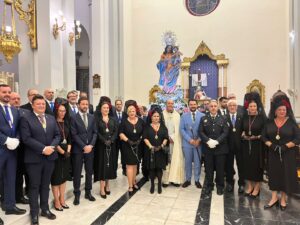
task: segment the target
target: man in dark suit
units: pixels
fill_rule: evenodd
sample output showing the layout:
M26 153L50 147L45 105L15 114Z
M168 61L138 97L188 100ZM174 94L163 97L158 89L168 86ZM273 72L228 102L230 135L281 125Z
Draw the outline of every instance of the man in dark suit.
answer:
M71 90L73 91L69 91L67 95L67 99L68 103L66 106L67 111L68 115L69 118L73 117L72 116L77 114L78 112L78 108L77 104L78 98L78 94L76 90Z
M29 199L26 198L24 194L23 187L24 180L23 177L25 177L25 193L28 194L29 179L25 169L24 156L24 146L21 140L19 147L18 145L17 154L17 161L16 182L16 202L19 203L25 204L29 204ZM20 101L21 99L19 94L15 92L11 93L10 101L10 105L15 107L19 112L20 117L22 117L30 113L30 111L25 109L20 108Z
M226 116L228 113L227 104L228 100L227 97L222 96L222 97L219 98L219 107L218 114L223 115L221 116Z
M24 157L25 165L29 178L29 197L30 205L31 223L35 225L39 223L38 217L39 211L39 195L40 197L40 201L41 215L51 220L55 219L56 217L49 209L48 201L49 199L49 187L52 174L55 164L55 159L58 157L55 148L61 141L60 133L54 117L46 114L45 115L46 105L45 99L40 95L35 95L32 100L32 104L33 112L21 118L20 132L22 140L25 146L25 155Z
M30 89L27 91L28 103L25 104L20 106L20 108L25 109L26 109L32 112L33 111L32 106L32 100L34 96L38 94L38 91L35 89Z
M46 89L45 89L44 93L44 97L46 102L46 109L45 113L51 115L55 116L54 115L55 106L54 97L54 90L50 88Z
M19 144L19 132L18 134L19 115L18 111L13 107L11 107L9 103L10 99L11 89L8 85L0 84L0 142L0 177L3 177L4 189L4 207L6 215L12 214L19 215L26 213L26 210L20 209L16 207L15 194L15 185L17 162L17 154L16 150Z
M228 141L229 153L226 159L226 180L227 184L226 188L228 192L233 192L234 180L233 181L234 173L234 156L236 160L238 171L239 178L238 183L239 187L238 192L243 194L245 184L243 168L242 161L243 160L242 153L241 139L242 129L242 114L237 111L237 102L234 100L228 100L228 109L229 113L226 117L229 125L229 130Z
M80 188L82 167L84 160L86 174L85 179L85 198L91 201L95 201L95 198L91 195L92 185L93 163L94 157L94 153L93 148L95 145L97 137L97 127L94 118L94 116L89 114L88 111L89 102L87 98L80 98L78 101L79 112L71 117L71 131L73 143L71 152L72 156L73 172L73 181L74 193L75 197L73 203L75 205L79 205L80 201Z
M86 92L81 91L79 95L79 98L83 97L88 98L88 96ZM89 103L89 110L88 108L89 114L93 114L94 113L93 106L93 105Z
M229 128L225 117L218 114L218 105L216 100L212 100L209 105L209 109L210 113L201 118L199 133L202 141L206 146L207 150L206 151L205 159L206 171L206 175L207 183L205 191L206 194L210 194L214 186L213 182L214 172L214 168L216 168L216 175L217 195L223 195L224 191L224 174L226 155L228 153L227 138Z

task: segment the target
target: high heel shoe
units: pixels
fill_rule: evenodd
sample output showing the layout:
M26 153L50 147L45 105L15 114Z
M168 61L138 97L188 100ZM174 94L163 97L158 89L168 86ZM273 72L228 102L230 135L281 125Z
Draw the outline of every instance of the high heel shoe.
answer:
M69 206L66 204L62 205L64 204L61 204L63 209L69 209Z
M63 211L63 208L62 207L58 208L54 206L54 209L57 211Z
M276 200L273 204L269 205L269 204L264 205L264 209L266 209L264 210L272 208L274 206L278 206L279 205L279 201L277 198L277 202Z
M287 205L284 206L280 204L280 209L281 211L285 211L287 207Z
M109 191L105 190L106 195L110 195L111 191L107 190Z
M244 196L250 197L252 193L254 190L253 188L252 191L248 193L248 192L245 191L244 194Z
M133 187L129 187L128 190L129 195L131 196L133 193Z
M134 190L140 190L140 187L139 186L135 184L133 187Z
M102 195L100 190L100 194L101 198L106 199L106 194Z
M255 195L254 196L251 192L250 197L254 199L260 196L260 189L259 192Z

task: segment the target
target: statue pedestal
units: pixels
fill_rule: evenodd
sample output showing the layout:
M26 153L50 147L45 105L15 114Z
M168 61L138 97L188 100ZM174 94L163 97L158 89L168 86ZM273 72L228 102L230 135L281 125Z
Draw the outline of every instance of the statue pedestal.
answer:
M163 109L165 109L166 103L167 100L172 99L174 102L174 107L176 111L180 111L184 109L185 108L184 95L184 90L180 87L182 86L177 86L174 92L172 93L166 93L162 91L158 91L156 95L156 102L153 103L159 104L162 108Z

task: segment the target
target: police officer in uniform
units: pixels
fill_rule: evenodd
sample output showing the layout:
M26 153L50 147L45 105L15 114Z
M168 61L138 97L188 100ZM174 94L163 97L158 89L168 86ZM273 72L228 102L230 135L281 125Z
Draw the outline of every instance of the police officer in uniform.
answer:
M205 191L206 194L210 194L214 186L213 182L214 172L214 167L216 170L216 178L217 194L221 196L224 192L224 171L225 167L226 155L228 153L227 140L227 136L229 131L229 127L227 123L226 118L219 114L218 113L218 104L216 100L212 100L209 105L209 111L210 113L202 117L200 123L199 132L202 142L206 145L207 151L205 157L206 171L206 175L207 185Z

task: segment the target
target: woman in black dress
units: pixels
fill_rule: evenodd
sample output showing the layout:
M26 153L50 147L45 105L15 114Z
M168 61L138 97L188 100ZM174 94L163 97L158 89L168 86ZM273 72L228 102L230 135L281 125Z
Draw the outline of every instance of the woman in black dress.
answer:
M127 107L127 112L128 118L122 120L119 130L120 135L120 139L123 141L122 146L122 150L124 157L124 162L126 165L126 172L129 186L128 190L129 194L133 194L133 189L139 189L136 183L137 166L140 162L141 154L141 140L143 132L144 127L144 123L142 119L137 116L137 105L133 104Z
M65 119L66 113L66 108L63 104L56 107L55 115L56 119L60 132L61 136L61 140L60 144L55 148L58 153L58 157L55 161L55 167L52 176L51 180L52 190L54 198L54 208L58 211L63 211L63 209L69 209L65 202L65 195L66 181L69 179L70 161L71 142L70 127L67 119Z
M149 171L149 175L151 180L150 194L154 193L155 188L154 185L154 180L156 176L158 179L158 193L160 194L162 191L162 182L161 184L162 178L163 170L165 170L167 164L168 158L168 152L166 151L169 138L167 129L163 121L159 108L155 108L148 113L148 121L143 134L143 138L145 143L148 148L145 149L145 157L146 165Z
M298 187L297 180L296 155L299 147L295 146L300 144L300 131L294 119L290 103L288 97L285 95L274 98L271 107L269 120L265 127L262 137L263 142L268 146L268 165L269 187L272 192L272 197L268 204L264 206L264 210L271 208L275 205L279 204L279 200L277 192L281 192L280 205L280 210L285 210L287 205L286 200L286 194L296 193Z
M262 132L265 122L265 116L261 113L258 112L258 104L256 100L251 100L245 102L245 107L249 113L245 113L243 120L242 136L242 140L243 162L244 166L245 178L248 182L247 181L248 186L246 192L245 190L245 195L255 198L260 195L260 183L263 179L263 171L264 151L263 146L261 140L261 136Z
M100 115L98 115L96 120L98 129L98 138L95 146L94 165L94 182L100 181L100 196L105 199L106 195L110 194L109 184L109 180L116 178L116 165L115 161L117 160L116 155L116 141L118 133L118 126L117 122L109 115L110 107L110 103L106 102L101 102L99 110L100 110Z

